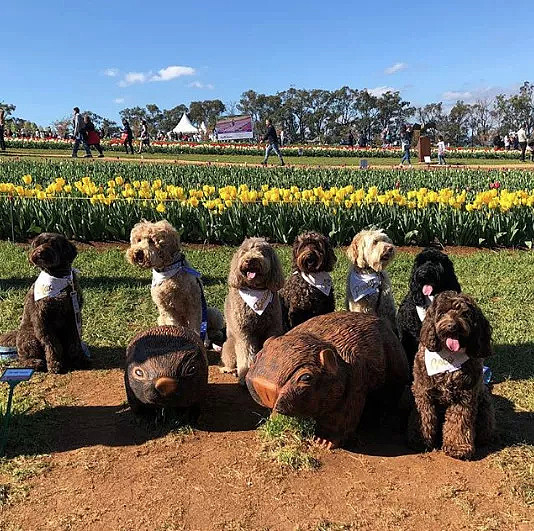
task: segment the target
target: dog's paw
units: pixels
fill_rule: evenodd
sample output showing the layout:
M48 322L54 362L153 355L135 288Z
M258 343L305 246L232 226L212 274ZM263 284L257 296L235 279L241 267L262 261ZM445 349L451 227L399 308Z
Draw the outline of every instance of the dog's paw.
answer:
M329 450L337 449L340 445L340 441L337 439L329 439L318 437L314 437L313 439L314 443L322 448Z
M473 446L464 444L465 445L451 445L445 444L442 448L443 452L447 455L454 458L464 460L468 460L472 458L475 450Z

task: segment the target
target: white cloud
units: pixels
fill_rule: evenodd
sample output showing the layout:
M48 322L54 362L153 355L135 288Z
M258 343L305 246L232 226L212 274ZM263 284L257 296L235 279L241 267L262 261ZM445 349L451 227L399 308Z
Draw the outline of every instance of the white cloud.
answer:
M174 65L161 69L154 75L152 71L146 72L130 72L126 73L123 79L119 82L118 86L125 87L134 84L140 84L148 82L152 82L169 81L184 76L194 75L196 71L194 68L187 66L176 66Z
M185 76L189 76L195 74L195 69L191 67L187 66L169 66L160 70L159 70L157 74L153 76L151 76L150 81L168 81L180 77Z
M385 74L390 75L401 71L406 69L408 65L406 63L402 62L398 62L385 69L384 72Z
M124 103L125 99L123 98L116 98L112 101L114 101L114 103L120 104Z
M205 89L210 89L210 90L214 89L214 86L211 84L205 84L197 80L192 82L187 85L192 88Z
M108 68L103 71L103 73L104 75L110 77L115 77L119 74L119 70L115 68Z
M442 96L443 100L447 101L466 100L471 100L473 97L473 93L469 91L447 91L442 94Z
M383 95L388 92L396 92L396 89L392 87L386 86L380 86L370 89L364 89L371 95L377 97L379 97Z

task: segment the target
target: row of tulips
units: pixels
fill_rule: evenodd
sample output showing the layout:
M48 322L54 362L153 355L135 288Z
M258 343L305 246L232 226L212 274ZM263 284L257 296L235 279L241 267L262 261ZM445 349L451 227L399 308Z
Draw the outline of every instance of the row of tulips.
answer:
M482 191L457 190L449 187L434 190L428 187L404 191L398 188L384 189L374 186L357 188L353 185L324 187L272 186L264 184L256 188L245 184L218 186L207 184L187 188L158 179L129 180L119 175L102 184L87 176L72 182L60 176L48 182L35 182L31 174L26 174L16 182L0 182L0 237L9 237L12 230L16 238L23 239L43 230L63 232L69 237L91 240L127 239L129 228L141 218L154 219L166 218L181 229L184 241L234 244L251 235L261 235L282 243L289 243L300 231L314 229L329 234L336 244L346 244L356 231L371 226L378 226L387 230L397 244L428 244L435 240L445 244L497 246L530 246L534 236L534 190L509 190L498 185Z
M154 152L171 154L240 155L250 155L259 156L263 154L264 147L260 144L195 142L182 142L152 141L151 145ZM283 148L284 154L288 156L327 157L348 157L371 158L375 157L388 158L398 158L402 156L400 148L396 147L381 148L373 147L364 148L345 146L323 145L301 145L291 144ZM520 155L519 151L488 148L472 148L452 147L446 152L449 157L457 159L477 159L508 160L519 159ZM5 142L9 148L50 149L70 149L73 141L67 140L50 138L40 139L24 139L9 139ZM124 151L123 147L118 139L102 141L103 148L110 151ZM437 148L432 151L432 157L437 158ZM412 155L416 156L415 148Z

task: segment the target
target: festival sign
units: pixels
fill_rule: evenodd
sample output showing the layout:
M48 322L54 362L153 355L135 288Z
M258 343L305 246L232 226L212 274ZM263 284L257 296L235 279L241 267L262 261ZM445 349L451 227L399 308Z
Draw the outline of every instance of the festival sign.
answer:
M217 140L248 139L253 138L253 130L252 117L248 115L241 116L238 116L221 119L216 124Z

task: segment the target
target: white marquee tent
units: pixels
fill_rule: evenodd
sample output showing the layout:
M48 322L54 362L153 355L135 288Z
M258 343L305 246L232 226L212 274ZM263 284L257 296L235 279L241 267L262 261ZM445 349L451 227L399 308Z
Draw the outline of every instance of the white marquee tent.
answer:
M199 132L198 128L193 126L186 113L184 113L179 123L173 130L174 133L190 134L194 134Z

